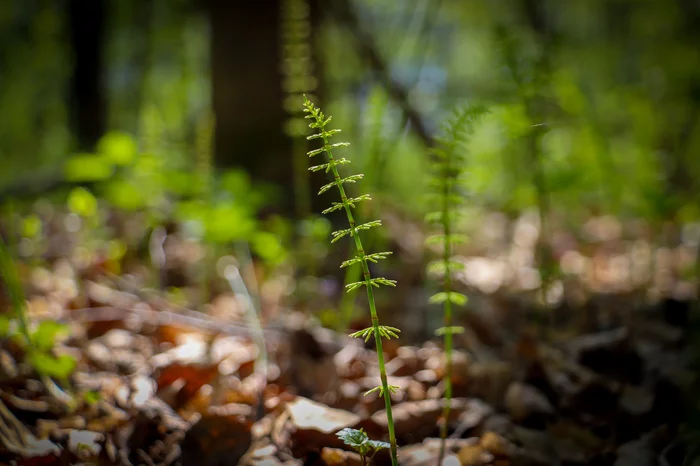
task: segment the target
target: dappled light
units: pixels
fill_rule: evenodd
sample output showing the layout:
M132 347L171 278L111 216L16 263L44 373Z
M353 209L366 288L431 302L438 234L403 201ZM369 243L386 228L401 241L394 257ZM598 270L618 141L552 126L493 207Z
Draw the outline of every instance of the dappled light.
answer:
M556 1L420 0L93 1L33 2L10 0L0 5L0 348L0 464L327 466L585 466L693 465L700 461L700 409L696 403L700 284L700 48L700 8L694 1Z

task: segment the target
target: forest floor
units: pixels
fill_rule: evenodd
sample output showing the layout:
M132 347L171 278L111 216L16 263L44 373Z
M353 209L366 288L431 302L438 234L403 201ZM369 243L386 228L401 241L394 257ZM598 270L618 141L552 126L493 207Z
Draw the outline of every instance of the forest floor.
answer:
M24 350L15 338L0 341L0 463L27 465L65 464L126 465L361 465L360 457L335 435L341 428L362 428L373 439L386 439L387 425L381 397L362 394L376 385L379 373L372 346L320 327L300 312L288 312L264 329L265 352L256 343L254 329L241 317L240 304L231 293L221 293L211 302L210 313L190 312L162 293L147 288L137 275L112 275L102 263L60 259L49 266L24 267L31 321L67 323L69 331L55 342L53 354L72 356L78 365L68 379L57 384L22 362ZM633 298L621 292L609 292L590 299L607 312L619 316L606 326L578 326L564 338L546 330L551 323L518 328L476 313L454 351L453 395L446 465L602 465L633 466L681 464L684 452L679 433L686 416L684 400L693 379L685 364L690 302L666 297L635 311L632 317L624 310ZM437 338L409 345L387 344L389 383L401 387L392 397L401 466L436 465L444 390L445 357ZM390 464L388 453L382 450L374 459L374 465Z

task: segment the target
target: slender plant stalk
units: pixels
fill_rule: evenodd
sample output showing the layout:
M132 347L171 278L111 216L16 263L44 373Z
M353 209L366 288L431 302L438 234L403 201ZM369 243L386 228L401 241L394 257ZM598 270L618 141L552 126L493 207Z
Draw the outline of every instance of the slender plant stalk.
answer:
M444 334L444 350L446 355L445 386L445 399L442 416L443 421L440 428L440 435L441 441L439 455L438 466L442 464L445 452L445 446L449 424L449 418L451 409L453 365L452 362L453 340L453 332L447 330ZM442 259L445 266L445 274L443 282L443 291L447 296L452 290L452 284L451 275L448 270L451 254L452 256L451 243L448 239L451 233L451 224L449 216L450 209L449 200L451 188L451 183L445 182L443 188L442 222L443 232L446 239L443 243L443 255ZM453 323L452 308L452 300L446 298L443 304L443 318L444 328L451 328Z
M267 349L264 336L261 319L262 315L258 296L253 298L242 276L241 271L235 265L229 265L224 272L224 276L235 296L243 299L245 306L245 318L251 330L253 340L258 350L258 353L254 362L254 374L259 377L260 387L260 396L257 408L256 419L261 419L264 415L264 404L263 393L267 383L268 375L267 367L268 359Z
M435 150L435 178L433 182L440 207L440 211L429 214L427 220L438 225L441 234L429 238L427 242L441 246L441 256L439 260L428 265L428 271L443 274L442 291L429 298L431 303L441 303L443 307L443 327L435 332L444 337L445 367L445 393L440 432L441 441L438 461L438 465L442 464L445 452L445 444L447 436L451 409L453 364L452 365L453 334L463 332L464 328L453 325L453 305L462 306L467 302L466 296L452 290L452 272L463 268L462 264L452 260L452 245L463 240L465 236L454 234L454 222L458 217L463 198L459 194L459 186L465 162L460 154L463 149L461 146L476 120L485 111L479 107L466 107L456 111L444 127L444 136L438 139L439 145Z
M305 117L312 120L310 127L320 131L307 139L321 139L323 143L321 148L309 151L308 155L312 157L325 152L329 162L309 168L314 172L323 170L332 175L333 181L321 188L319 195L336 186L342 202L334 202L331 207L323 211L324 214L344 209L350 228L334 232L332 243L349 234L353 239L357 255L341 264L341 268L357 264L362 265L363 281L346 284L347 292L366 286L372 324L373 326L349 335L356 338L364 338L366 342L374 335L380 375L381 384L365 394L377 391L384 397L388 426L392 466L398 466L397 445L391 406L391 395L398 387L389 385L383 355L382 338L398 338L399 329L380 325L372 289L381 285L395 286L395 281L382 278L372 278L368 263L384 259L391 253L385 252L366 254L359 233L382 224L378 220L362 224L357 224L351 209L356 203L372 199L367 194L353 198L347 196L344 186L345 183L353 183L362 178L361 174L341 178L337 166L350 163L345 159L335 159L332 153L333 148L350 145L346 143L329 144L329 138L340 131L339 129L327 130L326 125L330 122L331 117L326 118L322 111L304 96L304 111L309 114Z
M0 273L5 284L7 293L9 297L16 317L20 332L29 349L32 345L29 329L24 292L21 285L16 267L11 256L10 250L2 238L0 236Z

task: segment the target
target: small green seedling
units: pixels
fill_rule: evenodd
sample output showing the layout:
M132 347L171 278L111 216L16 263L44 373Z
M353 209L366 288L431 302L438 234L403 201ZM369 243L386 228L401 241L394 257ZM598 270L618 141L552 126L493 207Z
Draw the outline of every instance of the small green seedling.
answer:
M58 388L51 378L56 378L67 384L68 378L75 368L76 362L74 358L68 355L55 356L53 352L56 336L69 330L66 326L50 321L41 322L32 332L29 326L24 291L20 282L18 271L7 246L0 236L0 277L4 282L14 313L14 322L4 319L0 319L0 336L4 338L18 336L20 344L24 346L26 362L31 365L40 376L45 387L55 398L64 403L71 410L76 406L72 396Z
M350 446L361 456L363 466L364 466L371 462L375 454L380 450L390 448L390 444L386 442L368 439L369 438L363 429L358 429L345 428L335 434L346 444Z
M398 338L399 329L380 325L374 298L373 289L382 286L395 286L397 282L381 277L372 278L369 268L369 263L376 263L387 258L390 252L366 253L360 237L360 232L382 225L380 220L376 220L361 224L357 224L352 211L358 203L371 200L367 193L356 197L348 197L344 187L345 183L355 183L362 178L363 174L358 174L341 177L337 167L351 163L345 158L336 159L333 155L333 149L348 146L347 142L330 143L329 138L341 131L337 129L328 129L327 126L332 117L326 117L323 112L304 96L304 112L309 113L304 117L311 120L310 127L318 132L306 138L310 140L320 140L323 146L308 152L309 158L326 153L328 162L310 167L309 171L316 172L323 171L330 174L333 180L320 189L319 195L336 187L342 202L333 202L331 206L322 212L326 214L336 211L345 211L347 217L349 228L332 232L332 243L346 236L353 239L357 256L341 263L341 268L357 264L361 265L364 280L345 285L348 293L364 286L367 294L372 326L349 335L355 338L362 338L367 341L374 336L376 349L381 385L370 390L366 394L377 392L384 398L385 404L392 462L392 466L398 466L397 446L391 407L391 395L398 387L388 385L383 353L382 338Z

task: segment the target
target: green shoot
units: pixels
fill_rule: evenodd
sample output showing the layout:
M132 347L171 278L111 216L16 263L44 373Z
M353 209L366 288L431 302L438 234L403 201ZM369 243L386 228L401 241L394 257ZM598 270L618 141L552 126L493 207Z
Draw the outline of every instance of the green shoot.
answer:
M29 328L24 294L15 265L10 253L9 249L2 238L0 236L0 273L5 284L6 288L19 328L20 333L29 348L32 343Z
M5 284L15 316L20 336L24 345L26 362L36 371L48 392L67 407L72 410L76 404L73 396L62 390L52 381L52 377L56 378L67 384L68 378L75 368L76 362L73 357L66 355L54 356L53 351L55 339L59 334L67 331L66 326L49 321L43 322L32 332L29 327L24 293L15 264L11 256L9 249L0 236L0 274ZM13 334L8 322L3 332L4 336L9 336Z
M351 163L346 159L335 159L332 153L332 149L349 145L348 143L329 144L329 138L341 130L325 128L332 119L326 117L323 112L304 96L304 112L308 113L305 118L312 120L309 127L319 132L308 137L309 140L321 139L323 146L308 153L309 158L326 152L328 162L310 167L311 171L324 171L332 175L333 180L328 189L336 185L342 202L335 202L322 213L328 213L340 210L345 210L350 228L333 233L333 241L348 235L353 238L357 255L352 261L361 265L363 273L363 281L349 284L345 287L348 292L364 286L368 297L372 326L350 336L367 340L374 335L381 382L381 387L376 388L384 398L388 424L392 465L398 466L396 439L391 407L391 392L397 388L388 385L383 354L382 338L397 338L399 330L393 327L380 326L373 293L373 289L382 285L395 286L396 282L382 277L372 279L368 264L386 258L389 253L366 254L359 234L360 231L381 225L379 220L357 225L352 210L357 203L370 200L370 196L366 194L353 198L348 197L344 188L344 183L354 183L359 179L357 176L341 177L337 166Z
M429 237L427 243L441 247L441 258L427 266L429 273L442 275L443 279L443 290L430 297L430 303L442 304L444 326L436 331L437 335L443 336L446 361L445 380L445 395L440 432L441 441L438 465L443 463L452 395L452 362L453 334L464 332L463 328L453 325L453 306L464 306L467 302L467 296L452 290L452 274L456 271L463 269L463 264L452 260L452 246L465 240L464 236L453 233L463 199L459 192L463 168L465 164L462 147L476 120L485 111L480 108L466 108L458 109L443 128L444 136L438 139L439 146L435 150L435 171L434 182L436 203L440 206L440 211L428 214L426 219L429 223L436 224L440 230L439 234Z
M363 466L367 465L368 462L371 462L375 454L380 450L391 447L388 443L369 439L369 438L363 429L358 429L345 428L335 434L346 444L350 446L361 456ZM368 459L367 456L368 454L371 454Z

